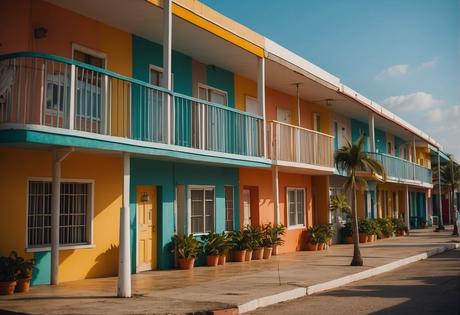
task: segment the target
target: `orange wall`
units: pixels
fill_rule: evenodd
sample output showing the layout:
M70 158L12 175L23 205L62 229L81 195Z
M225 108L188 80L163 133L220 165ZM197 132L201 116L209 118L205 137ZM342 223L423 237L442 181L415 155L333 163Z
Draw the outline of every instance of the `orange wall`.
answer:
M122 168L122 159L117 156L76 153L71 153L62 163L62 178L69 179L87 179L94 180L94 207L93 240L95 247L87 249L60 250L60 280L64 281L116 275L118 256L119 210L121 206ZM0 173L2 177L0 184L0 199L2 203L0 210L0 255L7 255L11 250L15 250L21 255L25 255L26 238L26 201L27 181L29 177L39 177L52 178L52 155L50 151L4 148L0 148Z
M235 108L240 109L238 110L246 111L245 100L246 100L246 96L250 96L257 99L257 84L256 82L242 76L235 74L234 78L235 100Z
M252 216L252 223L261 225L274 222L274 210L272 178L272 170L261 170L242 168L240 171L240 196L242 196L242 190L245 188L257 187L259 198L259 212L257 217ZM306 192L306 222L308 227L313 224L311 177L306 175L291 174L285 173L279 173L279 198L280 222L287 227L287 213L286 196L288 187L304 188ZM280 252L290 252L303 249L306 242L306 229L288 229L284 238L286 242L280 249ZM240 197L240 225L243 226L243 201Z
M27 50L49 53L72 58L72 42L107 54L107 67L111 70L130 77L132 71L131 62L131 34L117 29L40 0L7 0L2 3L2 9L0 13L0 19L3 25L9 25L0 29L0 52L3 53ZM36 27L44 27L48 29L47 37L40 39L34 39L32 30Z

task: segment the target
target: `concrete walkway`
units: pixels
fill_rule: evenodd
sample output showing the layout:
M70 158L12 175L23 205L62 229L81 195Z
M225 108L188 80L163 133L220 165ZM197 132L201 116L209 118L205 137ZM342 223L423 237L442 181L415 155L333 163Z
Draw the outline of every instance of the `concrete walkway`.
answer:
M233 308L241 313L278 302L329 289L387 271L440 252L458 247L458 239L450 236L450 231L435 233L431 230L413 231L411 236L380 240L374 243L361 245L365 266L361 267L350 267L352 245L335 245L327 251L315 252L300 252L276 256L269 260L244 263L229 263L225 266L196 268L190 271L154 271L133 275L133 287L134 297L130 299L116 299L116 278L93 279L63 283L57 287L43 286L33 287L28 294L18 294L0 298L0 309L31 314L186 314Z

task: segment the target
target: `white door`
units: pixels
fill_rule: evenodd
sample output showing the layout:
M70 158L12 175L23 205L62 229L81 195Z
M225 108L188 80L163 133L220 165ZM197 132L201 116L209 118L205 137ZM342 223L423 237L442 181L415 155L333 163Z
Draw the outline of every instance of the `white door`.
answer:
M251 114L259 115L259 105L257 99L253 97L247 96L246 96L245 100L246 112L253 113Z
M251 224L251 216L250 218L251 210L251 197L250 190L248 189L244 189L243 192L243 211L244 209L243 218L243 226L246 226Z
M290 110L285 109L277 107L277 121L282 122L287 124L291 124L291 114Z

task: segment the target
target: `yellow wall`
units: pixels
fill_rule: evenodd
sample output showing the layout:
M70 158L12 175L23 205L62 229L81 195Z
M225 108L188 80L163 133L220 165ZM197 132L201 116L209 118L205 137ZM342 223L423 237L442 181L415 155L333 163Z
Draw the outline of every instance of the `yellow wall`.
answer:
M96 277L111 276L117 273L119 218L119 210L121 206L122 168L122 159L114 156L77 153L72 153L62 163L62 177L66 179L89 179L94 180L94 207L93 240L95 247L90 249L62 250L60 254L60 281L66 281ZM28 177L52 177L52 157L49 151L4 148L0 148L0 173L2 177L0 184L0 199L2 203L0 210L0 255L4 255L15 249L20 255L24 255L26 243L26 193Z
M245 100L247 95L257 99L257 83L249 79L236 74L234 76L235 102L235 108L240 109L238 110L246 111Z
M421 159L420 164L428 168L431 168L431 164L430 149L427 147L416 147L416 152L417 162L418 164L420 159Z

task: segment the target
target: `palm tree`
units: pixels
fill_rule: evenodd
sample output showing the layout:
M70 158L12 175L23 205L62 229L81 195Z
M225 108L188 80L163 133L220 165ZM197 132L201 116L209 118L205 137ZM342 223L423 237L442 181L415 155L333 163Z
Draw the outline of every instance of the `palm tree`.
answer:
M446 185L448 188L450 195L450 204L451 218L453 219L454 229L452 235L457 236L459 235L458 230L456 217L455 202L455 190L460 184L460 165L456 164L451 157L448 163L442 166L440 170L441 174L441 184Z
M335 195L331 196L330 201L330 208L331 212L335 211L339 211L346 214L348 216L346 217L351 217L351 207L348 203L347 198L347 196L343 194L337 194L339 195Z
M344 185L344 189L348 192L351 188L353 197L352 204L352 223L354 247L353 258L351 262L351 266L363 266L363 261L360 251L358 229L357 206L357 191L362 190L367 187L367 182L364 178L357 175L359 171L370 172L382 176L385 181L386 179L386 173L383 165L378 161L369 156L364 150L364 143L365 139L362 134L353 145L347 139L347 145L346 145L336 151L334 159L335 163L338 170L346 173L348 177Z

